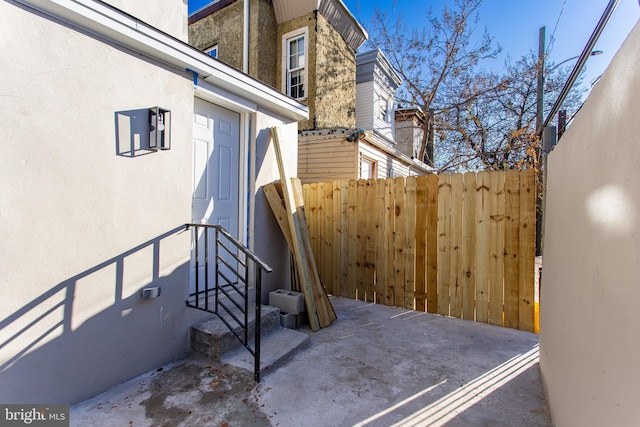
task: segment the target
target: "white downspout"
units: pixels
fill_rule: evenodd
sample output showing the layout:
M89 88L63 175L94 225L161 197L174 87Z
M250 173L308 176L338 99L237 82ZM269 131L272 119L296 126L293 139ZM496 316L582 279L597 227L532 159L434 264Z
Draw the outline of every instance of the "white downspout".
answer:
M249 5L250 0L243 0L244 11L243 38L243 72L248 75L249 72L249 10L250 12Z

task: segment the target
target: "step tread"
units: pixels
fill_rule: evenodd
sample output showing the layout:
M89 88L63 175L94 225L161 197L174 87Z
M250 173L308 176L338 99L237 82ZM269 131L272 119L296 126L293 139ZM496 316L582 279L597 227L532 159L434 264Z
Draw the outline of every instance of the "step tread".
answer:
M290 329L282 328L278 328L261 339L261 371L263 374L278 367L299 350L303 348L309 344L310 338L308 334ZM243 347L227 353L220 358L222 362L233 366L253 372L254 366L254 360L252 355Z

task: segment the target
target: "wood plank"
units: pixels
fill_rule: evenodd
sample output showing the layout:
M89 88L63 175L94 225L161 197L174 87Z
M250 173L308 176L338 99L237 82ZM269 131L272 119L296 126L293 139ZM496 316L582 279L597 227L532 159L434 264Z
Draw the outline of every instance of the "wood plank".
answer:
M301 225L300 216L291 186L291 179L285 167L279 140L279 130L275 127L271 129L271 139L273 143L282 184L286 210L289 217L289 224L292 238L293 250L301 281L301 286L303 293L309 319L310 328L314 331L320 329L320 321L316 303L311 275L313 275L308 265L314 259L308 260L309 256L305 250L301 231L304 226L306 231L306 223Z
M493 171L490 175L490 226L489 230L490 240L489 288L489 324L503 326L504 284L504 249L505 227L505 197L504 193L505 173L502 171Z
M361 209L358 210L357 225L357 259L356 263L357 267L356 295L356 299L364 301L365 299L366 287L366 245L367 219L368 213L366 210L366 180L362 179L357 181L358 195L358 205Z
M536 182L535 170L529 169L521 172L520 181L520 219L519 248L520 246L519 275L520 282L519 291L519 329L522 330L532 332L536 329L535 318L534 295L535 244L536 212Z
M426 308L426 241L427 219L427 175L417 176L416 187L416 228L415 233L416 245L415 290L415 296L416 310L424 312Z
M385 227L386 239L385 243L386 275L386 284L385 305L393 306L395 294L395 264L394 260L395 246L395 181L392 177L385 179Z
M340 231L340 284L341 296L345 297L349 297L348 288L348 282L349 266L348 262L349 258L349 225L348 203L349 187L348 181L342 180L340 183L340 198L341 208Z
M386 305L386 285L387 271L386 273L387 262L385 258L386 254L386 247L387 241L385 231L385 180L379 179L375 181L375 203L374 210L375 230L376 234L375 241L376 250L375 259L375 303Z
M435 174L430 174L427 180L427 197L428 201L427 212L427 220L426 253L427 260L426 263L426 273L427 311L430 313L438 313L437 278L438 266L437 262L438 256L438 189L439 177Z
M365 180L366 222L366 232L364 233L365 247L365 276L364 280L365 286L365 295L364 300L368 302L374 302L375 276L375 238L376 234L375 227L375 216L374 212L375 202L375 196L374 179Z
M476 322L488 323L489 285L489 236L490 214L490 176L489 172L484 171L477 174L476 183L476 269L477 273L476 278Z
M307 226L311 247L314 255L314 259L317 263L318 245L318 182L313 182L308 185L307 190L307 194L305 198L305 207L306 205L305 213L307 221Z
M506 173L505 182L505 215L506 219L505 240L505 260L504 291L505 298L504 303L504 326L517 329L519 326L519 237L520 219L519 170L511 170Z
M405 261L405 223L404 218L406 214L405 209L405 189L403 177L396 177L395 182L394 194L395 200L395 216L394 221L395 225L394 252L394 263L395 267L394 282L394 293L393 302L394 306L400 307L404 306L404 300L405 270L406 266Z
M281 195L276 188L274 183L263 185L263 191L267 200L290 249L293 251L293 244L292 237L285 205Z
M447 316L450 314L450 281L451 229L451 174L444 174L439 177L438 192L438 252L437 267L438 273L437 277L438 309L439 314Z
M463 304L462 267L462 231L463 197L464 187L462 173L451 174L451 233L449 277L450 291L450 316L460 318L462 317Z
M416 259L416 239L417 185L417 181L415 176L409 176L405 178L405 270L404 293L404 308L409 309L415 309L415 281Z
M462 278L463 296L463 318L469 320L475 320L475 295L476 262L476 175L472 172L466 172L463 177L464 192L463 199L462 228L462 268L463 274Z
M332 245L333 267L332 272L333 289L332 293L337 296L341 296L341 253L342 251L340 235L341 231L342 211L340 193L340 181L332 181L332 199L333 203L332 210Z
M333 263L334 259L333 239L334 235L333 214L333 182L326 182L324 185L324 197L323 210L324 216L323 249L323 262L326 264L324 269L327 282L329 282L324 286L328 293L334 294L334 279L333 275L334 267Z
M316 264L312 262L313 258L311 255L311 247L308 236L306 232L306 221L304 209L304 201L301 181L297 178L291 178L292 188L297 212L299 212L300 230L304 249L307 255L307 260L312 260L307 262L307 267L311 272L312 286L320 327L324 327L328 326L337 319L336 313L320 280Z
M357 246L358 242L357 235L358 201L357 180L349 180L348 183L348 268L347 293L349 298L356 299L357 267Z

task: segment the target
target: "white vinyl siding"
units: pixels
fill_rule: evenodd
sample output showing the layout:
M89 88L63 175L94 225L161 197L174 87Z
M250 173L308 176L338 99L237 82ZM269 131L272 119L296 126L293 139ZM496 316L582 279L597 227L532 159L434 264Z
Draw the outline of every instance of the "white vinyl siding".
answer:
M408 176L410 173L408 165L404 164L397 159L370 145L361 143L359 148L360 158L363 159L373 160L377 163L376 174L375 178L382 178L402 176Z
M303 183L314 182L321 182L333 180L348 179L355 179L358 175L358 156L357 143L348 142L343 138L337 138L333 138L321 139L315 138L311 141L304 138L299 138L298 171L298 176Z
M394 98L392 94L387 93L379 84L375 83L374 86L374 124L373 129L377 130L382 135L391 140L394 140L394 123L393 116L394 116L393 107Z
M373 81L368 81L366 82L358 83L356 87L356 127L369 130L374 128L374 103L372 102L374 99L374 85Z

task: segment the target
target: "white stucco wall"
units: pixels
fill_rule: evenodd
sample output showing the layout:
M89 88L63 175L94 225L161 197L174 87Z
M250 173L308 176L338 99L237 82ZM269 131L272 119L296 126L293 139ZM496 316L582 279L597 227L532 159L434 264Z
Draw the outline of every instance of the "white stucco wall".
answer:
M298 147L297 123L275 116L271 113L262 110L257 112L252 123L252 135L256 135L251 150L255 155L252 169L254 180L254 184L251 192L255 198L255 202L252 208L253 227L250 237L250 246L256 254L273 268L272 273L262 275L263 296L262 303L268 303L268 292L278 289L290 289L290 267L288 246L261 188L265 184L280 180L274 147L270 137L270 127L279 126L281 130L280 136L283 149L283 156L288 173L292 177L297 176Z
M187 0L138 0L134 1L128 0L103 0L104 2L113 6L174 37L188 43L187 6Z
M548 392L554 421L556 426L636 426L640 419L640 311L637 306L640 299L640 154L640 74L637 69L640 58L640 25L636 26L549 158L545 248L541 292L541 366Z
M189 233L167 233L190 220L191 196L193 93L191 77L182 75L108 43L38 15L10 2L0 2L0 14L5 25L0 26L0 183L0 397L0 403L72 403L188 352L188 327L200 314L187 311L184 303L188 289ZM128 156L129 139L144 138L144 130L129 127L129 123L146 122L147 108L159 105L172 111L172 150ZM146 302L139 297L140 288L151 283L162 287L162 297Z

